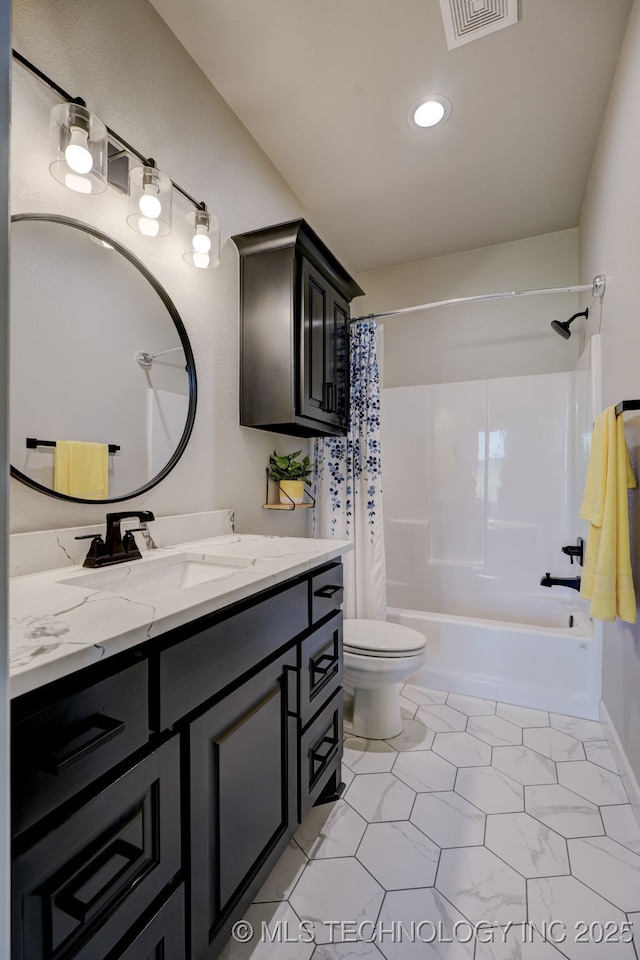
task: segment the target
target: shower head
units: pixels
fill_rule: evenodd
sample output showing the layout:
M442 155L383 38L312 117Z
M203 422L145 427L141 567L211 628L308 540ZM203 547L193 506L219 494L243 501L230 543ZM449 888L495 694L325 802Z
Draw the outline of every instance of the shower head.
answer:
M574 314L568 321L562 322L556 320L551 322L551 326L553 330L565 339L569 339L571 335L570 326L575 319L583 316L588 319L588 307L584 311Z

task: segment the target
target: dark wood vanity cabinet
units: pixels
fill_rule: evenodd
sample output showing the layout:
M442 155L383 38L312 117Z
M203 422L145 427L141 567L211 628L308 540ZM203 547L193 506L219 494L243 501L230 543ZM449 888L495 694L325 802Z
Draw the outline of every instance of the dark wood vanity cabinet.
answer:
M304 220L298 220L234 237L240 256L241 375L240 382L240 423L244 425L302 437L345 434L348 427L348 397L349 375L348 349L350 300L364 293Z
M337 793L342 752L342 564L335 561L246 600L14 700L12 721L13 765L12 960L215 960L228 938L232 924L252 902L310 805Z
M190 813L190 866L192 958L214 956L228 939L231 922L253 897L246 892L252 891L265 879L289 840L297 823L297 795L296 720L292 710L295 703L295 651L291 650L285 657L279 657L223 700L213 706L189 725Z

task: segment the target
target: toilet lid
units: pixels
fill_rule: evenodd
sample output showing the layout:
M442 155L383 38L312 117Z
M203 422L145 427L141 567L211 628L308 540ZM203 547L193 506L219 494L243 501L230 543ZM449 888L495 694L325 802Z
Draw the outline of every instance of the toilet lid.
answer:
M381 656L397 656L415 654L423 650L426 644L425 636L415 630L392 622L357 619L349 619L344 621L343 628L344 649L359 653Z

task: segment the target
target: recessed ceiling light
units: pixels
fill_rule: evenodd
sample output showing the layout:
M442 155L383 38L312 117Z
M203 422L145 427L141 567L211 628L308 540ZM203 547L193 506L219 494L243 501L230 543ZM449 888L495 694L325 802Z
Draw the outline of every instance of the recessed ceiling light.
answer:
M409 111L408 117L410 125L417 129L422 129L435 126L446 121L451 113L451 102L446 98L439 95L428 95L415 102L411 107Z

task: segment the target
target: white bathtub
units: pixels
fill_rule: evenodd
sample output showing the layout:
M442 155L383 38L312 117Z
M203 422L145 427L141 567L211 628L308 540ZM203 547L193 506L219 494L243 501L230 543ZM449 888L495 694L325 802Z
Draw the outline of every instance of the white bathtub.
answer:
M510 622L394 608L388 609L388 620L419 630L427 640L426 662L415 678L418 683L438 689L491 699L591 719L599 719L601 682L602 631L580 610L567 604L551 601L536 604L529 617L533 623ZM569 615L574 617L573 626L569 626Z

